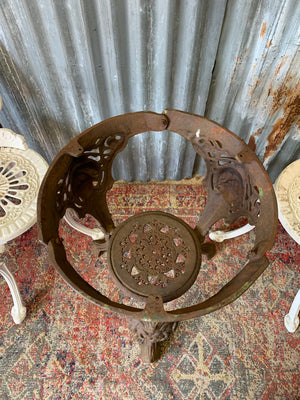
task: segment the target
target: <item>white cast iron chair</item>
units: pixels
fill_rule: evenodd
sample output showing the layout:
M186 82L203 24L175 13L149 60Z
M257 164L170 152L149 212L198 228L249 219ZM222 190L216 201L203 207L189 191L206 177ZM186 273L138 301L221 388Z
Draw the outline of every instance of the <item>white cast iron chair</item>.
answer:
M278 216L281 223L290 236L300 245L300 158L286 167L279 176L275 184L275 190L278 203ZM300 297L300 289L299 289L294 299L288 314L285 317L284 321L286 328L289 332L295 332L299 325Z
M45 160L36 152L28 148L23 136L19 135L8 129L0 128L0 253L5 252L5 244L23 233L31 227L36 221L36 206L38 193L41 182L47 170L48 166ZM22 322L26 315L26 309L23 304L20 295L15 279L4 262L0 261L0 273L6 280L12 294L14 305L11 312L14 321L17 325ZM1 108L1 95L0 97L0 110Z

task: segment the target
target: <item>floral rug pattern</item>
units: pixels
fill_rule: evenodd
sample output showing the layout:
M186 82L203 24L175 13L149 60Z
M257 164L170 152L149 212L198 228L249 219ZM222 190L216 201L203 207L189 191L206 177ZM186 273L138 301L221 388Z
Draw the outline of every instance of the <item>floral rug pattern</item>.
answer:
M125 318L105 311L81 297L66 284L50 264L46 247L38 241L36 225L8 245L1 257L15 277L27 310L27 317L21 325L15 325L10 314L12 300L6 281L0 276L0 400L58 400L63 399L98 400L185 400L284 399L295 400L300 398L299 362L300 358L300 330L290 334L285 328L283 320L300 285L299 271L300 257L299 247L279 224L276 242L269 254L270 265L252 286L234 303L204 317L180 323L169 343L165 345L163 358L158 362L150 365L142 362L139 356L139 346L130 332ZM108 195L110 209L116 224L139 212L158 210L174 213L194 227L206 201L200 179L173 184L169 182L144 184L117 182ZM241 237L218 244L216 257L208 261L204 257L196 284L180 298L168 304L169 308L200 301L219 290L243 264L254 239L254 232ZM110 280L105 256L97 258L90 253L91 240L62 223L60 229L74 267L93 285L115 300L134 303L131 298L126 298Z

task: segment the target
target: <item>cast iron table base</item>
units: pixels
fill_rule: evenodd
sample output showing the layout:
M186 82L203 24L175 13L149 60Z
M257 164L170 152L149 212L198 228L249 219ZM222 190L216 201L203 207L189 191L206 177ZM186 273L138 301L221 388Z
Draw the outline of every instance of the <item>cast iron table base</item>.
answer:
M129 317L132 329L141 340L143 357L147 362L159 359L159 344L172 333L178 322L201 316L214 311L232 302L253 283L269 264L265 253L272 248L277 229L277 205L272 185L266 172L257 157L245 143L234 134L217 124L202 117L174 110L166 110L161 114L142 112L122 115L104 121L90 128L72 140L57 156L49 168L40 190L38 205L38 223L40 239L48 246L50 259L62 277L82 296L107 310L123 314ZM142 132L163 131L167 129L181 135L191 142L195 150L206 161L207 173L204 183L208 195L205 209L198 219L197 225L194 230L178 218L166 213L158 212L145 213L131 217L124 223L115 227L106 202L106 193L113 185L111 170L114 157L124 149L131 137ZM197 277L201 264L201 256L204 252L210 257L214 255L214 246L203 242L213 224L223 218L228 225L241 217L246 217L250 225L256 226L256 239L245 266L217 293L201 303L170 311L165 310L164 303L179 297L191 287ZM94 288L77 273L67 259L64 245L58 234L59 222L70 208L82 219L88 213L100 223L104 237L94 242L99 253L108 250L108 258L112 277L124 291L132 296L145 299L145 308L137 308L113 301Z

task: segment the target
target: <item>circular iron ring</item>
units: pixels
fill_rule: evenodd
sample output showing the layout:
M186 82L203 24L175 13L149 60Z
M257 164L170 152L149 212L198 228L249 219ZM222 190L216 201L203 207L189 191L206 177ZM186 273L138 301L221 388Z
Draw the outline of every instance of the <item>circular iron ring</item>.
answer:
M109 119L91 127L79 135L61 150L52 163L41 185L38 202L38 226L40 239L48 246L50 259L60 274L71 287L87 299L107 310L124 314L140 320L161 321L169 322L185 320L207 314L220 308L235 300L255 281L268 265L268 260L265 254L273 246L277 228L277 203L271 182L259 159L240 138L216 123L199 116L175 110L166 110L161 114L142 112L126 114ZM192 143L195 150L206 161L207 173L204 182L208 194L206 207L200 217L196 230L203 238L215 222L222 218L230 224L241 216L247 217L250 224L256 226L256 239L246 264L240 272L216 294L203 302L196 305L166 312L163 307L161 296L149 296L144 310L113 302L91 286L76 272L66 258L66 252L58 234L59 222L68 208L73 208L81 218L89 213L97 219L108 236L114 231L114 225L106 203L106 193L113 185L111 169L115 156L126 147L130 137L143 132L154 131L162 131L166 129L180 134Z

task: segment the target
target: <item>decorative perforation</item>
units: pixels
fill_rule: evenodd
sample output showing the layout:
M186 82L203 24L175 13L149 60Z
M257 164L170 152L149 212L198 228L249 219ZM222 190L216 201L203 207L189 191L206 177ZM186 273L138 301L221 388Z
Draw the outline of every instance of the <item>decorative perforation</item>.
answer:
M12 205L17 206L21 205L24 193L23 192L29 190L29 185L25 182L23 178L27 173L27 171L19 168L16 161L2 161L0 167L0 219L6 216L10 206Z
M31 207L31 205L37 194L40 180L39 177L38 172L32 162L28 160L20 154L24 152L15 148L13 154L10 149L1 148L0 175L0 228L6 227L11 223L21 219L25 210Z
M87 191L96 190L101 190L107 181L109 168L107 167L114 157L116 152L123 147L125 139L124 134L120 133L108 137L98 138L93 145L86 149L82 155L73 163L65 179L58 180L56 206L58 211L61 212L70 204L79 210L85 208L85 199Z
M135 224L131 233L122 240L120 244L122 255L122 263L121 268L123 268L136 280L138 285L152 285L166 288L169 283L185 273L185 261L191 249L185 244L183 239L179 233L178 229L155 220L146 224Z
M255 185L253 185L244 165L241 161L242 153L234 157L230 155L225 151L221 141L203 138L199 139L195 138L196 143L198 144L210 165L210 174L207 178L211 190L219 190L229 205L229 213L237 217L243 215L248 216L254 224L260 216L260 206L261 204L259 188ZM245 186L242 181L246 182Z

